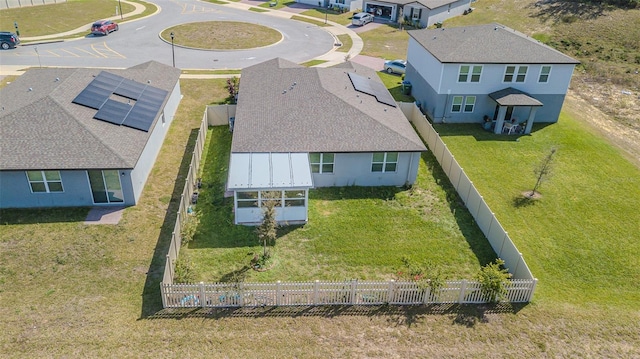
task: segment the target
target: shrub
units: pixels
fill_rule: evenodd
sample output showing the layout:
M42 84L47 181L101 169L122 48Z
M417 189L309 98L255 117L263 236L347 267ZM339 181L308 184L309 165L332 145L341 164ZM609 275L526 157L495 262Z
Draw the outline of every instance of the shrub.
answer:
M194 238L197 232L200 222L201 217L201 213L197 212L193 212L192 214L188 215L185 221L182 225L181 230L181 234L180 232L182 238L181 242L182 246L188 245Z
M195 271L193 263L190 258L187 254L183 252L178 259L176 259L175 263L174 280L173 278L174 283L193 283L195 280Z
M504 299L507 292L506 290L506 286L511 275L504 266L504 262L502 259L498 258L495 262L489 263L481 268L480 272L476 275L476 279L480 282L482 291L488 298L489 302L496 303Z

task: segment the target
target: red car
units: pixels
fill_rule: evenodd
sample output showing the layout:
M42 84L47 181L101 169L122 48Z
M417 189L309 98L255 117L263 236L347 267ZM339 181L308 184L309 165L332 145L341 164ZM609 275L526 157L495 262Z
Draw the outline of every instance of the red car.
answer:
M97 21L92 25L91 29L91 33L95 35L107 35L111 32L116 31L119 29L118 24L115 23L109 20L99 20L101 21Z

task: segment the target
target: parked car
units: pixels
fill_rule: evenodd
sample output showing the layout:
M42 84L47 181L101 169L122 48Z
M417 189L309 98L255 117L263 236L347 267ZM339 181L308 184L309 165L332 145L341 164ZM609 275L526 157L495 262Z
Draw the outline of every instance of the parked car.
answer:
M94 22L91 28L91 33L95 35L108 35L110 32L117 31L119 28L118 24L115 23L110 20L102 20Z
M2 31L1 33L0 31L0 47L5 50L12 48L15 48L20 42L19 38L15 33Z
M406 61L404 60L396 59L398 60L391 60L385 61L384 66L384 71L390 74L394 73L401 74L405 74L406 65Z
M374 20L374 16L371 14L363 12L361 12L354 15L353 14L352 20L352 24L356 26L362 26Z

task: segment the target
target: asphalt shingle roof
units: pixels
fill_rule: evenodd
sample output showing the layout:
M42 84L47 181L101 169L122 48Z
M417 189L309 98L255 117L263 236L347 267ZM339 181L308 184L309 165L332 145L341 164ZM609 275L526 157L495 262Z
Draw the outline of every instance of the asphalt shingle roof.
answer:
M418 30L408 31L409 35L442 63L501 63L508 64L512 63L525 64L578 64L578 61L524 34L500 24L494 23L481 25L464 27Z
M246 68L242 71L232 144L232 152L366 152L389 151L425 151L426 148L400 109L378 102L375 97L355 90L347 73L353 72L381 83L375 71L360 65L351 63L331 68L306 68L282 59L274 59Z
M109 169L123 169L135 167L159 116L155 119L149 132L146 132L93 119L97 111L71 102L102 70L98 69L76 69L49 68L45 69L31 69L0 91L3 106L0 110L0 170L18 170ZM179 78L180 70L155 62L151 61L123 70L105 70L118 75L142 83L149 82L152 86L163 89L171 93ZM168 98L164 98L163 108Z

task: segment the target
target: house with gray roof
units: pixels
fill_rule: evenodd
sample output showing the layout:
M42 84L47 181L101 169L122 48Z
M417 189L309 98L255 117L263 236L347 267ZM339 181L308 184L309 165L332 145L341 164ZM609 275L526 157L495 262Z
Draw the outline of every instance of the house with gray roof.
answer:
M243 69L234 123L227 189L234 193L235 223L256 224L262 220L262 205L265 199L277 199L277 219L281 222L307 222L308 191L312 188L339 186L401 186L415 183L421 153L427 149L374 70L349 62L330 68L307 68L282 59L273 59L268 61Z
M574 68L578 61L524 34L500 24L493 23L475 26L410 31L405 80L412 84L412 94L424 113L437 123L470 123L487 121L495 133L507 132L530 133L534 122L556 123L569 86Z
M381 20L398 23L406 22L420 28L424 28L444 21L452 17L459 16L467 13L471 7L472 0L363 0L363 11L368 12L374 15L376 19Z
M126 69L110 70L69 68L32 68L0 91L2 106L0 112L0 208L23 208L79 206L128 206L136 204L174 116L181 98L179 79L181 70L152 61Z

